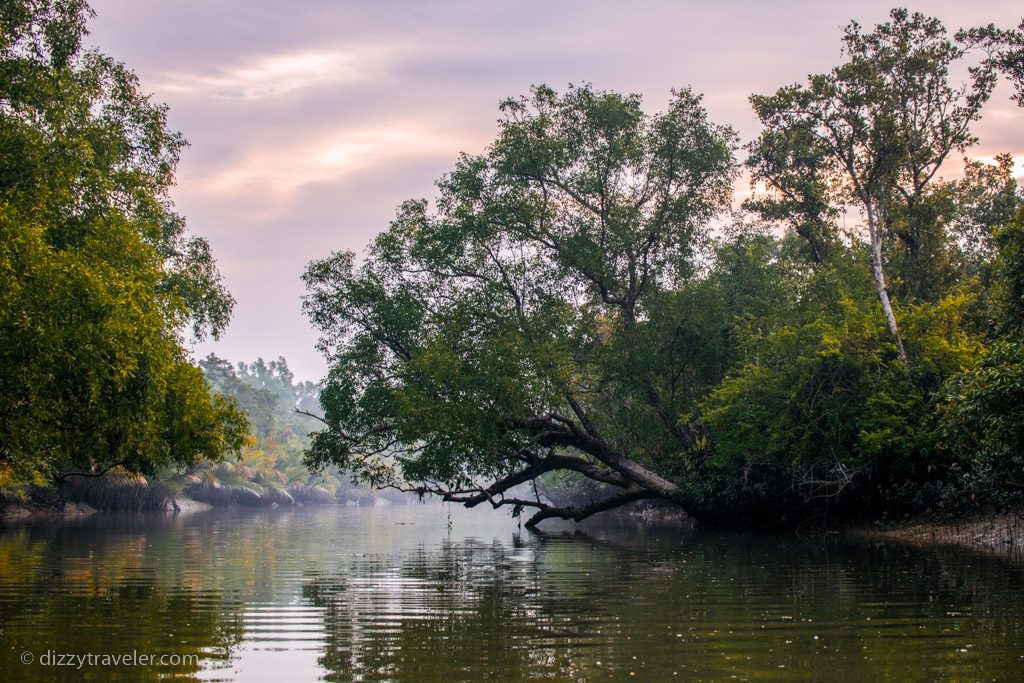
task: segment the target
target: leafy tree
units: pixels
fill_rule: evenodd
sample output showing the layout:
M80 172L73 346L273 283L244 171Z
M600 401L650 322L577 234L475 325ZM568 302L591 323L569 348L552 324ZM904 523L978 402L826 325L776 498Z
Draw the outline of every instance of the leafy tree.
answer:
M166 110L140 93L136 77L123 65L81 46L90 10L83 1L14 0L0 4L0 396L0 488L8 492L80 472L94 474L117 464L139 473L219 455L241 446L245 417L226 399L211 397L201 372L190 363L181 332L190 326L196 336L221 333L234 303L222 286L206 241L189 235L167 196L183 139L166 129Z
M270 438L278 429L279 396L265 388L254 386L242 378L229 361L210 354L198 364L211 388L215 393L229 397L234 400L238 407L248 416L251 435L257 438Z
M1024 491L1024 409L1024 207L1008 224L996 233L995 239L999 256L995 295L1000 334L974 367L950 380L946 388L942 410L944 434L964 491L970 494L973 503L997 508L1018 503ZM963 507L965 501L954 501L955 505Z
M980 275L987 282L992 275L984 270L985 266L992 263L995 255L994 239L997 231L1012 221L1016 212L1022 201L1013 171L1013 157L1009 154L996 155L994 164L968 160L965 165L963 178L949 183L950 198L955 204L952 215L951 234L958 242L958 246L967 263L966 275Z
M243 382L259 390L268 392L277 397L289 416L289 422L299 421L309 425L310 415L303 414L319 410L316 385L308 381L295 382L294 376L283 357L268 362L259 357L253 364L238 363L238 375Z
M804 519L825 512L893 510L906 502L903 488L939 478L934 398L944 380L970 364L981 346L963 323L978 293L961 289L937 303L909 307L904 317L908 348L917 360L910 373L893 361L892 343L882 319L877 315L873 279L860 249L838 246L829 259L829 267L816 269L808 278L788 279L789 287L776 287L772 309L735 329L739 360L702 403L700 412L715 446L699 464L704 510L720 519L768 524Z
M963 151L977 141L971 130L995 84L995 69L987 60L971 66L967 83L959 87L950 84L950 70L967 59L968 46L949 38L943 25L936 19L893 9L890 21L865 34L855 21L847 26L844 37L846 61L827 74L811 75L806 86L791 84L768 96L755 95L750 99L766 130L751 147L751 166L755 179L766 182L779 196L753 205L772 216L790 216L800 225L816 255L837 236L828 219L851 206L861 210L866 222L871 267L877 295L893 342L904 366L910 364L890 299L886 260L898 260L906 294L920 297L949 259L939 206L933 197L937 173L951 153Z
M526 97L504 101L499 137L484 156L463 156L453 172L440 181L435 212L423 201L408 201L359 265L353 253L339 253L310 265L304 277L310 292L304 304L332 364L321 395L328 428L316 434L307 458L311 466L340 465L372 484L435 493L470 506L484 502L536 509L528 525L553 516L577 519L640 498L682 499L683 490L656 472L670 470L685 452L705 442L700 429L687 417L719 359L705 341L708 327L720 336L720 324L706 319L688 289L698 281L699 257L711 219L729 204L734 175L732 130L709 123L698 97L687 90L676 92L666 113L645 116L639 98L577 86L560 95L543 85ZM614 494L578 507L558 507L510 490L554 470L570 470L613 487Z
M638 98L574 87L561 96L545 87L504 103L499 136L484 155L463 158L440 183L436 205L410 200L362 258L344 252L308 266L306 306L331 366L321 394L327 428L316 434L306 456L310 467L338 465L373 485L442 495L446 500L536 510L527 525L552 517L579 519L644 497L678 502L698 516L750 523L793 523L811 517L915 512L1021 501L1019 325L1019 193L1008 154L989 164L967 161L962 179L945 181L938 174L948 159L975 144L972 130L1001 70L1013 76L1015 32L962 32L952 39L938 20L896 9L887 22L866 33L854 22L845 29L845 61L830 72L751 100L766 129L749 148L753 179L770 189L745 205L761 222L740 219L712 239L709 227L729 203L734 135L710 123L691 92L677 92L667 113L646 117ZM864 216L864 231L839 228L854 210ZM967 84L954 86L950 73L967 65ZM788 229L781 238L766 230L781 223Z

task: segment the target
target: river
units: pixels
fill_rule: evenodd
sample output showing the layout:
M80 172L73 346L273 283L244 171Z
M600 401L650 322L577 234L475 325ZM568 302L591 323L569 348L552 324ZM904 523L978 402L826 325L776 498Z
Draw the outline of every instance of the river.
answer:
M690 534L598 526L583 534L557 530L539 535L523 530L503 511L414 504L370 509L348 507L269 511L214 511L175 516L99 514L80 520L8 524L0 528L0 681L146 680L251 681L401 681L790 680L1019 680L1024 674L1024 565L969 553L795 536L706 532Z

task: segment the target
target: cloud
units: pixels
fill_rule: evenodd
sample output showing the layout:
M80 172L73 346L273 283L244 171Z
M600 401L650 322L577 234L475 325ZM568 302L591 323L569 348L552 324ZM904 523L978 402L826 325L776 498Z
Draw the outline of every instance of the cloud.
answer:
M841 27L854 17L867 27L884 18L893 0L864 0L856 5L798 0L770 4L751 0L712 3L521 0L515 3L484 3L467 0L298 0L289 4L267 0L89 0L100 14L91 25L93 43L138 71L145 89L170 104L169 123L193 143L183 156L174 197L193 229L211 240L228 285L240 303L232 327L222 342L202 348L236 360L284 354L299 376L320 377L326 365L313 348L315 334L299 311L300 275L307 262L338 249L361 250L375 232L387 226L399 201L436 194L431 183L450 168L460 151L479 152L494 138L497 102L543 82L563 91L568 82L643 94L648 112L664 108L671 87L690 85L703 94L712 120L733 125L747 141L761 130L746 98L830 69L840 60ZM975 131L981 143L967 152L982 159L1004 150L1024 157L1020 133L1024 111L1008 100L1009 89L1001 85ZM942 16L950 28L988 23L1012 27L1020 21L1020 1L907 0L910 7ZM752 192L745 177L737 182L736 205Z
M382 77L388 65L400 51L398 45L363 44L329 49L313 49L260 57L240 66L225 69L213 74L169 72L155 83L156 91L167 94L190 94L227 99L262 100L279 97L314 88L369 82Z
M422 114L416 118L403 118L356 124L294 136L289 140L278 140L274 146L252 146L228 163L180 179L180 189L195 195L224 200L245 196L246 212L255 218L265 220L288 209L299 190L313 184L341 184L356 175L390 167L396 169L428 159L454 160L459 151L468 147L483 149L487 134L482 130L477 146L467 139L466 132Z

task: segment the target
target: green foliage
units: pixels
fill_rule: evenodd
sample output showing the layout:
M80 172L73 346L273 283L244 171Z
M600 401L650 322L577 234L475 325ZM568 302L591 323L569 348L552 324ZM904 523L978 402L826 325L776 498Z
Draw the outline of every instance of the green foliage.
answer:
M190 325L197 336L220 333L228 319L233 301L222 288L206 242L185 234L183 220L173 213L167 194L183 140L165 127L166 110L141 95L136 77L122 65L81 46L89 10L83 2L16 1L2 3L0 49L0 369L0 490L18 490L29 484L41 485L69 470L91 470L118 463L137 473L193 463L200 457L217 458L241 445L245 419L229 401L210 395L201 372L190 364L181 330Z
M962 321L975 296L967 292L952 293L938 304L913 307L900 322L917 361L911 373L904 371L877 311L869 273L855 253L835 253L830 270L818 272L788 294L789 302L779 301L768 319L756 320L741 338L742 359L703 404L703 416L716 448L701 464L705 476L716 482L706 505L738 516L807 514L827 503L841 504L853 498L863 504L875 504L893 482L917 479L937 465L933 395L944 379L961 370L978 352L980 343L964 332Z
M982 48L987 56L986 61L988 66L995 68L1009 79L1015 90L1014 98L1020 106L1024 106L1024 19L1015 29L999 29L992 24L982 27L959 31L957 38L967 44Z
M984 267L991 263L995 253L994 237L997 231L1012 220L1021 202L1013 169L1013 157L1008 154L996 155L995 164L967 160L963 178L947 185L949 198L955 204L951 231L966 263L968 274L981 276L987 282L990 275Z
M679 502L701 517L748 523L794 523L811 517L897 514L1020 504L1021 338L1024 316L1024 241L1012 158L1000 154L993 165L968 160L963 177L949 182L937 175L947 160L977 142L971 130L1008 59L1011 34L962 32L951 38L937 19L898 10L869 33L853 22L845 30L844 62L831 71L751 100L766 129L748 148L753 179L769 187L744 207L765 223L744 225L745 214L713 241L708 221L727 205L732 179L732 131L707 122L696 96L680 91L665 115L646 116L638 98L574 87L562 96L545 87L504 103L500 136L482 157L464 157L443 180L433 212L424 201L408 201L361 261L349 252L310 264L305 305L332 365L321 395L329 427L314 436L306 461L315 467L333 463L376 485L408 485L472 505L485 502L539 507L538 516L582 517L621 490ZM558 511L504 492L536 478L549 499L573 498L580 507ZM866 230L840 228L859 210ZM967 82L958 86L950 74L966 64ZM971 63L982 43L990 50Z
M995 294L1002 321L1000 326L1001 331L1009 335L1024 336L1024 205L1017 212L1015 218L995 234L999 257L998 264L1000 279L995 285Z
M1024 345L1024 208L1021 208L1013 221L997 232L995 238L998 250L995 307L1000 319L999 328L1001 334L981 357L976 366L948 381L942 406L942 427L955 472L960 479L960 487L970 498L970 503L963 499L950 501L950 507L979 506L998 509L1018 503L1024 491Z
M976 367L951 380L947 392L943 415L944 434L954 462L952 466L958 479L955 495L948 495L947 505L954 509L979 507L996 510L1019 504L1024 491L1024 392L1024 342L1018 339L1006 339L995 342Z
M725 321L702 308L694 283L710 219L727 205L734 176L732 130L709 123L698 97L687 91L676 92L666 113L644 115L639 98L578 86L561 95L541 85L527 97L504 101L500 134L485 156L462 158L452 173L441 180L434 213L423 200L404 203L391 227L376 239L362 265L350 252L311 264L304 278L310 291L305 304L332 364L320 398L331 428L316 434L308 457L312 467L335 463L378 485L415 481L474 487L479 480L506 476L529 459L545 457L558 433L545 435L538 421L579 419L606 448L625 448L642 460L668 462L680 451L679 438L694 438L678 421L724 361L715 345Z
M805 85L788 85L769 95L753 95L750 101L766 130L749 146L752 180L766 183L771 193L746 204L768 219L782 220L806 240L814 262L821 262L841 235L834 219L855 209L863 215L866 229L853 234L866 233L867 251L881 311L905 369L917 361L906 350L891 296L902 302L938 301L959 276L956 243L949 239L951 216L958 204L950 191L958 186L941 182L936 175L952 153L961 153L978 141L971 130L995 86L997 69L988 59L971 61L970 44L959 35L951 38L940 20L895 8L886 22L865 33L856 21L845 27L843 62L828 73L811 75ZM967 81L961 85L952 80L951 72L958 67L967 69Z
M1024 290L1014 291L1014 227L1002 229L1022 204L1008 154L998 156L994 165L968 161L962 178L948 183L936 175L948 156L977 142L971 130L991 92L998 71L1007 71L1016 34L988 28L949 37L939 20L895 9L887 22L866 33L856 22L846 28L844 62L828 73L751 100L766 129L749 148L752 177L770 190L746 203L764 219L785 225L804 248L789 253L797 275L770 313L741 327L739 360L701 405L713 448L695 463L694 487L713 515L745 519L798 518L822 512L870 514L1007 505L1020 500L1017 482L1022 478L1007 453L1019 447L1012 347L1013 310L1004 302L1017 301ZM840 233L836 218L858 208L866 220L868 237L863 247L857 232ZM966 84L953 85L950 70L966 62L970 67ZM988 49L971 63L978 44ZM993 259L998 244L1003 266ZM890 288L898 305L889 307ZM798 270L800 259L812 265Z

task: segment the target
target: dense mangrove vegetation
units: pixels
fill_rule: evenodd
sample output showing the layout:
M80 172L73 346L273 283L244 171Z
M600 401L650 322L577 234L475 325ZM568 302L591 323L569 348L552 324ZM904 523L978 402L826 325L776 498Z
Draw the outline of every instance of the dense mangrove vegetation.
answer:
M548 518L580 519L641 500L677 506L703 521L744 525L780 525L1011 510L1021 506L1024 489L1024 205L1012 157L973 158L976 127L1001 79L1024 107L1024 27L968 27L953 33L937 19L899 9L871 30L850 22L842 35L842 61L831 70L749 99L763 129L752 141L710 118L697 92L675 89L664 112L648 113L640 97L578 84L559 91L542 84L502 102L498 136L483 153L462 155L437 185L436 198L407 201L362 256L340 251L308 265L304 306L330 367L322 383L296 382L284 359L234 364L213 355L195 363L188 342L223 333L235 302L224 286L207 241L190 233L169 198L183 141L126 66L82 44L91 11L84 1L17 0L0 5L0 491L3 503L82 501L101 508L174 509L182 496L212 505L265 506L377 500L367 486L525 512L531 527ZM740 177L750 179L750 195L736 196Z
M86 45L92 11L85 0L0 0L0 681L200 681L843 680L1017 680L1024 660L1024 173L1008 120L1024 110L1024 21L949 29L939 19L900 9L836 30L833 61L781 78L796 51L762 69L750 56L836 9L759 5L744 29L740 11L674 3L515 3L325 3L118 3L118 19L96 33L143 43L145 85L126 65ZM681 86L654 105L640 94L561 78L606 70L586 49L606 52L638 83L671 85L679 73L655 73L676 48L710 69L708 97ZM473 78L490 79L513 63L530 73L488 82L489 94L549 79L500 102L497 126L471 132ZM438 180L432 196L391 205L412 193L411 175ZM181 167L180 120L204 151ZM436 125L411 79L444 104L445 126ZM524 57L519 48L554 35L559 49ZM586 34L620 17L613 43ZM740 63L757 78L715 84ZM756 88L740 105L748 125L721 103ZM738 29L727 47L710 16ZM292 302L293 321L259 300ZM176 119L146 88L173 97ZM223 337L234 313L244 342ZM460 94L424 76L442 71ZM708 39L686 43L694 26Z
M205 462L188 470L179 480L185 482L183 493L189 498L219 506L247 503L254 506L347 503L372 505L381 500L404 501L399 495L383 496L365 486L358 486L336 468L327 468L311 473L304 464L304 454L310 445L312 432L320 426L318 388L310 381L296 381L284 357L267 362L260 358L250 364L238 363L236 367L212 354L199 363L213 391L232 400L250 417L250 433L235 462Z
M247 417L248 434L236 456L218 461L202 457L188 467L163 467L145 475L117 466L98 476L68 476L55 485L33 489L31 498L35 503L57 508L73 503L73 510L140 511L177 511L205 506L217 507L262 508L341 504L374 505L383 502L406 502L399 494L388 496L354 483L334 467L312 474L303 463L304 452L310 446L310 434L319 422L312 416L319 409L316 386L310 382L296 382L284 358L233 365L212 354L198 362L213 395L238 407Z
M705 520L747 525L779 525L1019 506L1024 488L1024 212L1011 158L971 159L976 126L1000 76L1008 78L1024 106L1024 28L949 31L936 19L895 9L886 22L868 30L852 22L843 33L843 61L830 71L750 99L764 132L744 145L730 127L711 121L696 92L678 89L663 113L645 113L640 97L575 85L560 93L545 85L502 103L498 136L483 154L464 155L439 183L435 201L409 200L362 257L343 251L308 266L306 307L332 367L320 395L329 428L315 434L308 460L313 467L335 464L376 486L437 495L470 506L489 504L529 512L528 527L552 517L578 520L637 500L666 500ZM538 479L582 491L575 501L560 503L539 494ZM752 196L735 212L734 186L741 171L751 177Z
M224 287L207 241L190 234L168 198L184 139L166 127L167 108L146 98L135 75L123 65L81 45L90 11L84 2L25 2L3 2L0 11L0 396L0 503L29 502L57 508L70 501L101 509L161 510L178 508L183 497L216 506L263 506L345 502L373 503L379 498L334 471L312 476L301 462L311 428L318 405L312 382L295 382L285 360L233 365L212 355L195 365L187 350L187 340L222 334L235 302Z

